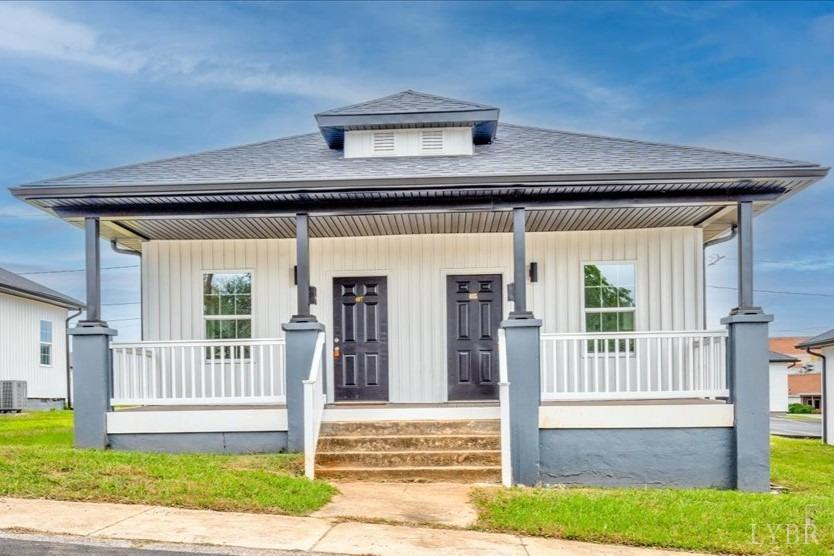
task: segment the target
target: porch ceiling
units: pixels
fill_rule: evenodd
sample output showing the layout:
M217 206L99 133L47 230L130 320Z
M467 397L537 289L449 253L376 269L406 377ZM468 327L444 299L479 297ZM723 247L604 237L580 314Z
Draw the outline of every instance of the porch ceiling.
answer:
M100 216L103 236L137 250L143 240L292 238L295 234L293 217L297 213L311 214L311 237L339 237L410 234L491 233L511 231L510 209L524 205L529 211L528 232L629 229L680 226L703 226L708 240L732 225L733 211L727 209L740 200L755 201L757 212L809 185L818 178L810 177L770 177L699 180L677 180L555 183L410 186L406 188L301 189L276 191L272 189L202 192L180 190L163 194L137 191L132 194L114 191L104 194L75 190L53 191L24 196L29 203L78 225L85 216Z
M313 238L336 237L351 237L418 234L493 233L508 233L512 231L512 211L477 211L469 212L366 214L311 217L310 234ZM191 218L135 219L126 218L102 221L102 234L132 249L139 249L143 238L153 240L209 239L262 239L295 237L295 220L291 217L247 217L223 218L189 217ZM675 206L671 207L639 207L531 210L528 217L527 230L531 232L630 229L698 225L721 213L725 206Z

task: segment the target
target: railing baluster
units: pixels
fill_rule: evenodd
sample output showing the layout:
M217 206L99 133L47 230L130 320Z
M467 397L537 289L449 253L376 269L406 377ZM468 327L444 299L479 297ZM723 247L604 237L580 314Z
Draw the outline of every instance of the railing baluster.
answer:
M619 338L615 338L614 341L615 382L615 388L617 392L621 392L620 383L620 354L619 345L620 341Z
M194 346L189 346L190 365L191 385L189 397L194 398L198 397L197 393L196 374L196 369L194 353Z

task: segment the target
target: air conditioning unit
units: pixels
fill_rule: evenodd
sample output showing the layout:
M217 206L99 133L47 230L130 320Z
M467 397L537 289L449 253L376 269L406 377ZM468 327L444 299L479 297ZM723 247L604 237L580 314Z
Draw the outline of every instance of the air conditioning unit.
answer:
M20 412L24 409L27 399L27 382L18 380L4 380L0 382L0 412Z

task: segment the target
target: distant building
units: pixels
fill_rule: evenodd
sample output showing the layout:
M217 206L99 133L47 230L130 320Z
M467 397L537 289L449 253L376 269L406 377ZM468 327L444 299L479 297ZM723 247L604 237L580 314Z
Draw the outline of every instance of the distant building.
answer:
M817 384L797 385L797 391L807 390L819 393L816 399L823 413L823 441L834 446L834 436L831 432L834 425L834 412L829 411L829 402L834 394L834 383L831 379L829 370L834 361L834 328L816 336L806 340L797 345L798 348L814 352L820 355L821 363L820 369L821 373L815 373L816 377L812 379L813 374L805 377L807 381L815 380ZM809 393L809 401L814 402L813 394Z
M68 389L66 326L69 310L78 310L84 307L83 303L21 276L0 268L0 380L23 380L27 382L27 394L32 406L45 405L60 405L53 403L66 401Z
M789 374L791 369L800 362L796 357L772 351L770 351L769 358L769 371L770 403L769 408L771 412L787 412L789 404Z

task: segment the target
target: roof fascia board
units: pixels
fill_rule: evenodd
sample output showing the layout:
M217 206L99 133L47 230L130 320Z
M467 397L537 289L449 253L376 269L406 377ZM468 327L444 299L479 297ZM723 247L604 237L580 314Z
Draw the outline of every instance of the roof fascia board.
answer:
M86 305L78 301L71 301L68 299L61 299L43 294L36 293L11 287L3 284L0 288L0 293L8 294L12 296L40 302L69 309L84 309Z
M520 206L537 209L580 208L618 208L632 206L654 206L713 205L720 206L741 201L771 201L779 196L782 192L743 192L733 193L719 191L704 194L678 193L670 192L664 195L648 192L642 195L636 193L575 196L559 195L526 197L522 195L501 195L447 199L397 200L393 202L385 199L377 201L359 200L338 201L309 199L300 201L247 201L235 202L225 201L180 203L151 203L143 205L98 205L63 207L52 208L57 217L72 218L93 216L116 218L140 218L192 216L232 217L241 215L273 217L285 215L289 216L301 212L316 215L409 213L427 212L485 211L506 210Z
M499 109L483 109L479 110L457 111L437 111L370 114L316 115L317 124L321 127L344 127L370 125L390 125L424 123L447 123L464 122L495 121L499 118Z
M370 189L380 187L396 187L435 186L439 187L463 185L482 186L521 185L577 185L644 184L701 181L708 183L754 179L781 178L797 179L808 178L823 178L828 172L829 168L813 166L770 169L692 171L636 173L471 176L367 178L353 179L253 182L217 182L173 184L148 184L101 186L77 185L49 186L25 185L9 188L12 195L19 199L85 196L109 196L121 194L135 195L140 194L168 195L218 193L239 193L245 191L292 191L359 189Z

